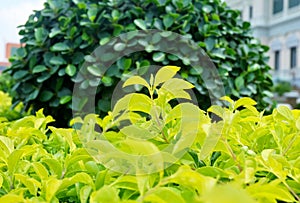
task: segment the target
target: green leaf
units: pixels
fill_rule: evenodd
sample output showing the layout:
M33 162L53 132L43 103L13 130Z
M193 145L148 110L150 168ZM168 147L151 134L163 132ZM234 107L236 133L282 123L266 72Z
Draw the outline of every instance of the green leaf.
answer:
M53 27L55 28L52 28L50 33L49 36L51 38L55 37L57 35L62 33L62 32L59 28Z
M234 101L229 97L228 96L224 96L220 98L220 100L227 101L229 104L229 109L232 109L234 105Z
M24 152L25 151L18 149L20 150L16 150L11 153L8 158L8 173L11 175L13 175L17 168L17 166Z
M200 159L203 160L207 158L213 151L217 145L222 135L222 131L223 127L222 123L212 123L208 130L206 138L203 145L201 149L200 155Z
M45 185L44 183L45 191L46 195L45 195L47 202L50 202L52 200L61 184L62 181L58 179L54 176L50 177L50 178L45 180Z
M213 113L221 118L223 118L225 110L225 109L220 106L214 105L210 107L206 110L209 112L212 112Z
M122 70L126 70L130 69L132 62L133 61L129 58L123 58L117 61L118 68Z
M209 5L204 5L202 8L202 10L206 13L211 13L213 11L213 7Z
M25 58L27 54L27 52L25 48L23 47L21 47L16 50L16 54L18 57Z
M236 78L235 81L235 85L238 91L239 90L243 87L244 87L244 80L243 76L240 76Z
M87 69L89 72L90 73L95 76L99 77L102 76L102 71L100 67L94 66L88 66Z
M147 29L146 24L144 21L145 20L139 19L135 19L134 22L134 24L143 30L146 30Z
M69 102L70 100L71 102L72 96L68 95L66 96L62 96L64 97L60 98L60 104L65 104Z
M65 67L65 72L71 77L75 75L77 70L75 66L71 64L68 64L66 68Z
M113 184L113 185L115 188L126 189L135 191L135 190L137 191L138 189L137 178L136 176L132 176L126 175L127 176L122 176L118 177L118 178Z
M205 167L198 168L196 171L203 175L208 176L215 178L229 178L229 174L224 171L221 169L216 167L208 166L203 166Z
M172 78L168 80L164 82L164 83L161 87L161 89L164 89L168 91L175 90L181 90L190 89L194 87L192 84L182 79L176 78Z
M112 78L107 76L103 76L101 80L105 86L111 86L113 81L113 79Z
M300 129L300 116L296 121L296 126L299 131Z
M246 98L241 98L234 103L234 109L238 109L239 107L244 106L244 107L247 106L253 106L257 104L253 99L245 97Z
M45 90L43 91L42 91L39 97L40 99L40 101L45 102L50 100L54 95L51 91Z
M125 96L119 100L118 101L115 105L112 113L115 117L116 116L121 112L125 110L134 111L139 111L144 112L149 114L151 109L152 104L152 100L147 96L143 94L137 93L133 93Z
M167 29L173 25L174 21L173 17L169 14L168 14L164 16L163 19L163 23L166 29Z
M210 51L213 49L216 43L216 40L214 38L210 37L209 37L204 40L204 41L206 45L207 50Z
M55 52L58 51L58 52L61 51L66 51L70 50L70 48L66 43L61 42L54 44L51 48L50 46L50 50Z
M289 108L285 106L281 106L277 107L277 109L278 113L288 120L294 120L294 117L291 110Z
M21 196L23 195L12 194L14 193L8 193L10 194L6 194L0 197L0 202L10 203L19 202L23 202L26 200Z
M28 71L22 70L18 70L20 71L15 72L13 76L14 79L17 80L21 79L22 78L28 74Z
M165 53L161 52L157 52L153 54L153 57L152 57L155 62L161 62L165 60Z
M3 182L3 178L0 174L0 188L2 188Z
M94 7L93 7L89 9L87 13L89 18L91 22L95 22L94 21L96 17L98 12L98 8Z
M180 194L180 191L174 188L170 187L159 187L146 193L144 199L145 202L151 202L168 203L173 202L180 203L184 203L186 202L182 197Z
M43 159L42 162L43 163L47 165L49 167L51 174L55 175L59 177L63 176L62 175L62 171L63 171L61 164L58 160L51 158L45 158L47 159Z
M151 142L147 141L139 140L140 141L135 140L128 138L130 139L123 140L119 142L118 143L118 150L120 150L124 153L120 153L113 155L116 156L117 154L117 157L112 157L115 159L119 159L120 161L130 159L128 163L135 167L135 169L131 169L132 171L130 172L136 171L136 173L141 174L148 173L150 169L151 170L161 170L163 166L163 162L162 157L158 155L160 152L156 145ZM134 163L139 162L138 166Z
M213 202L236 203L242 203L240 202L247 203L256 203L255 199L248 194L247 191L232 184L221 184L213 188L208 192L203 195L203 202Z
M148 140L156 136L156 134L153 135L149 130L143 128L136 125L129 125L131 126L126 126L119 131L128 137L133 139Z
M37 82L40 83L41 83L45 81L51 77L51 74L47 72L43 72L42 75L37 78Z
M104 45L108 43L110 41L110 37L105 37L100 40L100 45Z
M84 186L80 189L80 195L79 193L80 198L80 202L83 203L87 203L91 193L93 189L91 186L86 185Z
M114 50L117 51L123 51L126 47L127 46L123 43L118 43L114 45Z
M55 56L50 59L50 63L54 65L61 65L66 64L66 61L60 56Z
M0 136L0 149L4 151L7 156L13 152L14 148L14 144L13 140L12 140L8 137L4 136Z
M133 76L131 77L124 82L123 87L127 87L128 86L137 84L145 86L150 92L150 87L147 81L143 78L139 76Z
M249 193L253 196L262 201L264 200L268 200L271 202L277 202L278 200L286 202L295 202L295 199L287 189L273 182L272 184L272 182L268 184L263 184L259 183L253 184L246 188Z
M33 164L32 162L32 166L37 175L39 176L41 180L47 179L48 177L48 172L44 165L38 162L34 162Z
M119 11L114 9L112 12L112 16L114 20L118 20L120 16L120 12Z
M97 190L98 189L104 186L105 182L105 179L107 174L107 170L101 170L103 171L99 171L96 176L95 182L95 186Z
M15 179L19 181L26 186L26 187L29 191L31 195L36 195L39 188L41 188L41 183L33 178L31 178L27 176L20 174L15 174Z
M116 203L120 202L119 195L118 197L118 192L115 188L105 185L100 189L96 191L95 191L91 194L90 201L92 203L106 203L110 202L112 203Z
M85 57L84 55L84 58L87 62L92 63L96 62L96 58L90 55L86 55Z
M58 189L58 191L62 191L68 188L68 187L77 183L83 183L92 187L93 189L94 187L94 183L91 177L87 173L81 172L80 173L76 173L76 174L69 178L64 178L61 183L61 184Z
M201 175L201 174L193 170L187 166L181 166L174 174L168 177L164 178L161 182L161 184L165 184L174 183L196 190L201 194L204 194L211 190L216 184L217 180L213 178Z
M34 67L32 73L38 73L43 72L48 70L46 66L42 65L38 65Z
M41 28L37 28L34 33L34 34L36 41L40 43L41 42L45 41L48 35L48 31L44 28L40 27Z

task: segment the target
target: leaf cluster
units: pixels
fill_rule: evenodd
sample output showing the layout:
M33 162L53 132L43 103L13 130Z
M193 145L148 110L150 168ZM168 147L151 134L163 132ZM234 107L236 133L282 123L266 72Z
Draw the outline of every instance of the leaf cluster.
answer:
M124 82L123 88L133 85L142 85L148 89L148 94L131 93L119 100L112 111L102 119L92 113L84 118L76 118L71 121L74 128L56 128L49 125L54 119L50 116L44 116L43 111L38 111L35 116L28 116L14 122L0 121L0 202L129 202L156 202L160 203L175 202L193 202L198 203L217 202L246 203L259 202L298 202L300 194L300 110L291 110L283 106L279 107L270 115L265 116L254 107L256 103L253 99L245 97L235 101L228 97L221 98L227 103L227 107L211 106L206 113L190 102L189 94L185 94L193 86L184 80L173 77L180 68L172 66L162 68L148 80L134 76ZM144 160L121 157L119 151L139 157L146 156L159 152L165 152L162 159L156 157ZM143 171L143 169L151 169L151 163L161 167L161 164L171 163L161 170ZM184 102L172 103L175 98L185 98ZM211 113L221 118L213 122ZM165 150L167 146L171 146L171 150ZM191 134L196 136L191 141ZM127 173L120 173L125 168Z

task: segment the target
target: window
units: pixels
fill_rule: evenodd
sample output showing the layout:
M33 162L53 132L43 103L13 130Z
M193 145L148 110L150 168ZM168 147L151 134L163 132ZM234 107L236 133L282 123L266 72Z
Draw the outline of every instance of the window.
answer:
M273 0L273 14L275 14L283 11L283 0Z
M297 48L295 47L291 47L290 52L290 65L291 69L296 68L297 64Z
M7 43L6 46L6 58L9 58L16 54L16 50L21 46L21 44L11 43Z
M250 6L249 9L249 19L252 19L253 15L253 6Z
M288 5L289 9L290 8L300 5L300 0L289 0Z
M280 66L280 51L279 50L275 51L275 52L274 56L275 54L274 67L276 71L279 70Z

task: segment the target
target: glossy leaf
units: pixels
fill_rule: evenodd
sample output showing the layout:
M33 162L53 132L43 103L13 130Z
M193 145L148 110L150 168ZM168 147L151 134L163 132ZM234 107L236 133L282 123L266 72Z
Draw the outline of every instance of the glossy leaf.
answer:
M156 86L174 77L176 73L180 70L180 68L176 66L165 66L158 70L158 71L155 76L154 85L155 86Z
M32 73L38 73L43 72L48 70L46 66L42 65L38 65L34 67Z
M102 188L92 193L91 196L90 202L93 203L103 203L112 202L116 203L120 202L118 195L118 193L116 189L112 187L107 186L103 186Z
M66 73L71 77L75 75L77 71L76 67L74 65L70 64L68 64L65 70Z

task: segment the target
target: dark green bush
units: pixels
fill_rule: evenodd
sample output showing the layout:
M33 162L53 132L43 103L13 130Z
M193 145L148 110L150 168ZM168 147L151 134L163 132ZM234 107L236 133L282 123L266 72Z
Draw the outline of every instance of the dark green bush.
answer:
M16 56L11 59L12 66L7 72L11 74L16 83L13 89L17 91L15 102L23 102L28 109L32 105L34 110L44 108L46 114L52 113L57 122L64 125L71 117L73 82L86 57L93 52L95 48L104 43L111 38L130 31L142 29L154 29L171 31L187 37L191 36L193 41L206 51L215 64L224 83L226 94L236 98L248 96L258 101L259 109L266 108L272 103L269 90L272 86L271 76L267 71L271 68L266 64L267 58L264 53L269 49L253 38L250 28L250 24L241 20L239 11L228 8L225 3L218 0L131 0L116 1L106 0L101 1L91 0L48 0L44 5L44 9L35 12L29 18L19 33L22 37L21 42L27 44L18 50ZM96 98L97 102L97 112L103 115L110 109L110 102L112 91L120 78L131 70L140 68L149 64L158 65L172 64L182 67L181 75L194 84L199 92L198 98L201 108L206 109L210 104L208 100L208 93L201 79L201 74L193 72L188 63L157 51L148 50L148 53L140 52L121 59L110 68L111 72L107 73L101 80ZM87 82L85 88L89 88L91 84Z
M292 90L292 86L290 82L286 81L278 81L274 86L274 92L275 92L280 96L284 95L283 94Z
M14 83L12 77L13 76L11 76L7 73L0 73L0 91L9 92L9 91L12 92L14 92L10 90L12 89Z

